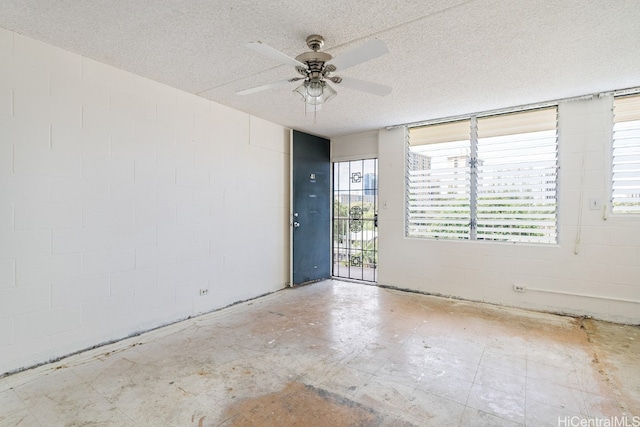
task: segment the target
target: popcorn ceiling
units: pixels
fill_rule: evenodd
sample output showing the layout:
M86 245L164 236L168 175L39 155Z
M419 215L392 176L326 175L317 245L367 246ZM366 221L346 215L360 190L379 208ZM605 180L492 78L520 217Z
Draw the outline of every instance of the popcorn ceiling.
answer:
M46 3L33 0L0 0L0 27L36 39L183 90L288 127L328 137L350 134L411 122L514 106L640 85L640 59L636 46L640 36L640 1L585 0L577 1L419 0L350 2L327 0L319 2L166 0L158 1L125 0L81 2L70 0ZM315 32L326 37L324 50L336 56L375 36L389 45L390 54L346 70L343 75L392 86L392 94L382 98L333 85L339 95L324 106L315 119L304 114L304 108L294 91L296 82L253 95L237 96L236 91L271 82L297 76L296 71L245 48L243 44L259 40L293 57L307 50L304 37Z

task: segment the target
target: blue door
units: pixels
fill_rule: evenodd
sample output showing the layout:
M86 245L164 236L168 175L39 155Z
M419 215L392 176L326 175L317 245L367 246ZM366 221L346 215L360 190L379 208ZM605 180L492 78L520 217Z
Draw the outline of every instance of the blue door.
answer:
M293 131L292 148L292 260L292 284L296 285L321 280L331 277L331 185L330 140L296 131Z

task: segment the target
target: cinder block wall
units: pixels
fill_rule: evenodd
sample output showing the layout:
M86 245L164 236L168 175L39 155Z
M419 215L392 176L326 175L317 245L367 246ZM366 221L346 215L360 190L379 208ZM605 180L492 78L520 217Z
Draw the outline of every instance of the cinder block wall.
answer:
M612 96L595 97L591 99L559 103L559 239L557 245L540 245L412 239L404 237L404 210L405 138L404 129L381 130L379 134L379 182L380 206L388 206L379 210L379 283L425 292L499 304L577 315L590 315L601 319L634 324L640 323L640 217L608 215L605 220L602 210L590 210L588 204L589 198L596 198L604 203L608 203L611 158ZM534 289L522 293L512 290L515 283ZM580 232L580 245L575 246Z
M0 374L34 364L282 288L288 277L288 206L289 130L265 121L0 28ZM208 290L208 295L200 296L200 289Z

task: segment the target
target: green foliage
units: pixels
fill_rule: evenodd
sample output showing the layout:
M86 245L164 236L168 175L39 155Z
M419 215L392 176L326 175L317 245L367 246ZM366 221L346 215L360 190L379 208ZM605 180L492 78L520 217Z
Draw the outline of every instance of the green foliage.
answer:
M375 229L375 225L374 221L376 212L374 203L361 201L350 203L352 204L341 203L337 196L334 200L333 237L335 248L341 248L347 252L353 249L355 249L362 253L362 263L367 267L377 265L377 238L374 233ZM374 236L374 238L369 240L359 239L348 241L353 236L350 227L354 219L350 217L349 209L355 207L361 207L362 213L361 219L362 225L362 231L367 235ZM341 262L347 265L351 260L342 258Z

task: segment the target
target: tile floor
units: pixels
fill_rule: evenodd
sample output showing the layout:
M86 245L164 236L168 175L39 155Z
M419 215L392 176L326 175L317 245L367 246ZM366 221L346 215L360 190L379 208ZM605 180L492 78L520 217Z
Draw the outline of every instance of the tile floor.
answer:
M364 285L331 280L280 292L63 359L58 362L0 378L0 426L494 426L567 426L612 417L631 423L640 415L640 328L524 311L433 297Z

